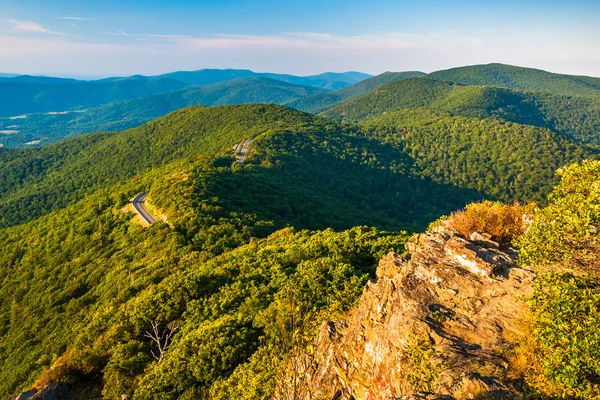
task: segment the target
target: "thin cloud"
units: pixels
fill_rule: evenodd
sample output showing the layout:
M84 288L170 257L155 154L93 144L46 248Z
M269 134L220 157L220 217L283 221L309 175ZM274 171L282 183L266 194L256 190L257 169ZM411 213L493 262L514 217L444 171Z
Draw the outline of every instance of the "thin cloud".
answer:
M114 35L130 37L135 38L139 40L145 40L142 38L148 38L169 39L173 40L182 39L193 39L194 37L189 35L173 34L147 34L129 33L119 29L115 29L117 33L107 33L110 35Z
M72 17L66 16L65 16L56 17L56 18L65 20L84 21L99 21L99 19L95 18L82 17L78 17L70 16Z
M189 35L169 34L131 34L134 36L148 37L165 38L170 38L174 39L181 38L192 38L194 37Z
M67 36L67 34L62 32L53 31L44 27L38 23L30 21L24 21L11 19L6 21L12 24L14 29L18 31L30 33L40 33L45 34L56 35Z
M430 34L413 34L393 33L373 35L339 36L328 34L304 32L294 32L268 36L235 34L218 34L211 37L200 38L196 37L190 38L182 38L176 41L183 46L187 46L199 50L204 48L243 49L251 48L269 51L293 49L297 50L332 51L351 52L358 55L364 52L381 51L415 50L446 47L451 48L458 47L476 49L483 45L483 41L478 38L465 35L448 33L444 35Z
M130 34L119 29L115 29L118 34L119 34L126 37L130 37L136 39L140 41L144 41L146 39L142 38L141 38L136 35Z

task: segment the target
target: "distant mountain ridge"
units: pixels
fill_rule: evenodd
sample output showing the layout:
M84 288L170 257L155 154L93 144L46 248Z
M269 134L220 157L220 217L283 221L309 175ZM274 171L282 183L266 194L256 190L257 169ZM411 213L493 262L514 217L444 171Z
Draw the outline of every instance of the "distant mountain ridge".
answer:
M6 134L0 137L0 143L4 143L9 147L17 147L27 143L39 141L39 144L47 144L74 135L104 131L119 131L136 127L181 108L198 105L209 106L240 104L283 104L295 99L325 92L325 89L308 86L301 86L274 79L253 76L248 78L239 78L202 86L195 86L169 92L90 107L83 112L77 112L50 114L33 114L21 120L0 119L0 132L5 131L18 130L18 134Z
M136 75L128 77L117 77L88 81L82 81L73 79L23 75L12 77L0 77L0 117L9 117L38 112L55 112L80 107L92 106L168 92L194 86L213 84L239 78L260 77L268 78L293 84L331 90L345 87L371 76L358 72L332 73L303 77L290 75L267 73L257 73L247 70L208 70L182 71L155 76Z
M143 76L137 76L121 78L108 78L109 80L130 79L132 78L152 80L168 78L195 85L204 85L217 83L240 78L259 77L268 78L302 86L311 86L331 90L339 89L351 85L360 81L371 77L371 75L352 71L340 73L328 72L317 75L307 76L297 76L288 74L266 73L259 73L249 70L227 69L203 69L195 71L180 71L147 77Z
M8 117L37 112L48 112L59 111L73 108L97 105L109 102L123 100L181 89L189 85L172 79L163 79L146 81L136 80L125 80L112 82L102 81L82 81L59 83L54 80L59 78L26 78L17 77L0 83L0 116ZM38 83L43 81L50 81L53 83ZM26 79L25 83L18 80L21 79Z
M253 103L282 104L292 108L337 119L342 116L355 121L382 113L408 108L425 107L447 111L453 115L472 116L479 118L491 117L543 127L588 144L600 145L600 138L597 134L600 120L597 100L600 96L600 78L557 74L535 69L499 64L489 64L461 67L426 74L418 71L388 72L373 77L359 72L329 73L305 77L231 69L207 69L195 71L181 71L155 76L138 75L108 78L95 81L79 81L71 79L24 76L0 79L0 100L0 143L0 147L27 147L47 144L68 136L101 131L118 131L139 125L179 108L194 105L244 104ZM395 86L395 82L404 80L411 82ZM10 117L29 114L17 120ZM37 112L24 112L33 109Z
M424 107L435 110L448 112L452 115L479 118L493 118L546 128L558 133L565 137L587 144L600 145L600 97L590 96L575 96L552 94L547 92L527 91L490 86L464 86L450 82L431 79L431 74L421 78L413 78L394 82L381 86L378 90L343 103L324 112L324 116L337 120L341 119L356 121L369 119L400 110Z
M387 83L408 78L423 76L426 74L418 71L396 72L388 72L368 78L352 85L329 93L319 94L313 96L295 100L285 105L293 108L313 113L318 113L336 104L344 101L370 92Z
M428 77L433 79L452 82L464 85L483 85L504 87L514 89L543 91L555 94L595 96L600 96L600 78L585 76L558 74L531 68L520 67L497 63L467 66L438 71L428 74Z

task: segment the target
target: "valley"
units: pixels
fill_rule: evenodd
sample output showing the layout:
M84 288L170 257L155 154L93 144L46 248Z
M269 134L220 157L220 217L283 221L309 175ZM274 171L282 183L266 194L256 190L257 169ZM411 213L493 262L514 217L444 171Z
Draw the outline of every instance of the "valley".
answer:
M435 72L387 72L378 76L356 73L330 73L304 77L237 70L209 70L86 81L24 76L0 78L0 86L20 88L20 100L1 112L0 148L0 397L8 399L32 389L41 394L62 383L73 400L99 396L106 399L264 399L311 398L310 393L322 393L325 398L366 398L381 393L452 396L464 400L478 391L517 399L523 393L591 399L598 389L594 373L571 372L553 332L573 339L567 348L580 356L572 362L583 370L597 361L578 343L598 344L592 310L598 305L596 280L586 272L594 269L598 246L598 168L600 156L600 89L597 78L563 75L495 63ZM594 306L564 310L586 321L580 330L562 325L555 309L563 308L556 293L567 293L575 308L583 301ZM520 326L526 295L543 319ZM573 275L544 275L544 268L561 263L577 272ZM342 373L333 361L358 366ZM391 365L402 365L408 375L397 377ZM44 102L30 101L42 90Z

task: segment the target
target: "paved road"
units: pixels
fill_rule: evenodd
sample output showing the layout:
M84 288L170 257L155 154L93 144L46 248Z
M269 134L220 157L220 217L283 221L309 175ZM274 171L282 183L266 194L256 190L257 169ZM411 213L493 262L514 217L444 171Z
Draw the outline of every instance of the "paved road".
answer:
M241 149L238 155L238 158L237 163L239 164L243 164L248 148L252 141L250 140L245 140L241 145ZM239 144L235 149L239 149Z
M147 192L142 192L134 198L133 202L133 206L135 210L138 214L142 220L149 224L151 224L157 221L155 217L143 206L147 196Z

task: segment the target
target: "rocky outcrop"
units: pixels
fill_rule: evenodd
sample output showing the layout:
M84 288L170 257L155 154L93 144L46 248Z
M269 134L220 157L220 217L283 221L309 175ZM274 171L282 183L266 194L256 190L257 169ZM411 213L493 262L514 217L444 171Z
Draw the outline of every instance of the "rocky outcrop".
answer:
M65 383L60 382L58 383L51 383L45 386L39 390L32 389L19 395L11 400L64 400L68 399L68 395L70 390L69 386Z
M95 379L88 379L91 377L81 377L73 376L65 382L51 382L38 389L34 388L10 399L11 400L102 400L101 387L101 383L98 377L92 377Z
M533 272L515 265L515 251L501 249L485 235L472 235L469 241L447 230L415 236L406 244L411 256L403 258L392 252L382 259L377 270L377 280L367 284L357 307L346 321L325 322L321 327L314 353L293 365L303 365L302 370L294 372L294 381L283 383L277 397L301 399L367 399L371 400L424 398L457 399L477 398L483 394L488 398L511 398L511 393L505 379L508 365L504 356L511 346L510 336L518 330L519 318L526 309L521 297L529 294L532 286Z

